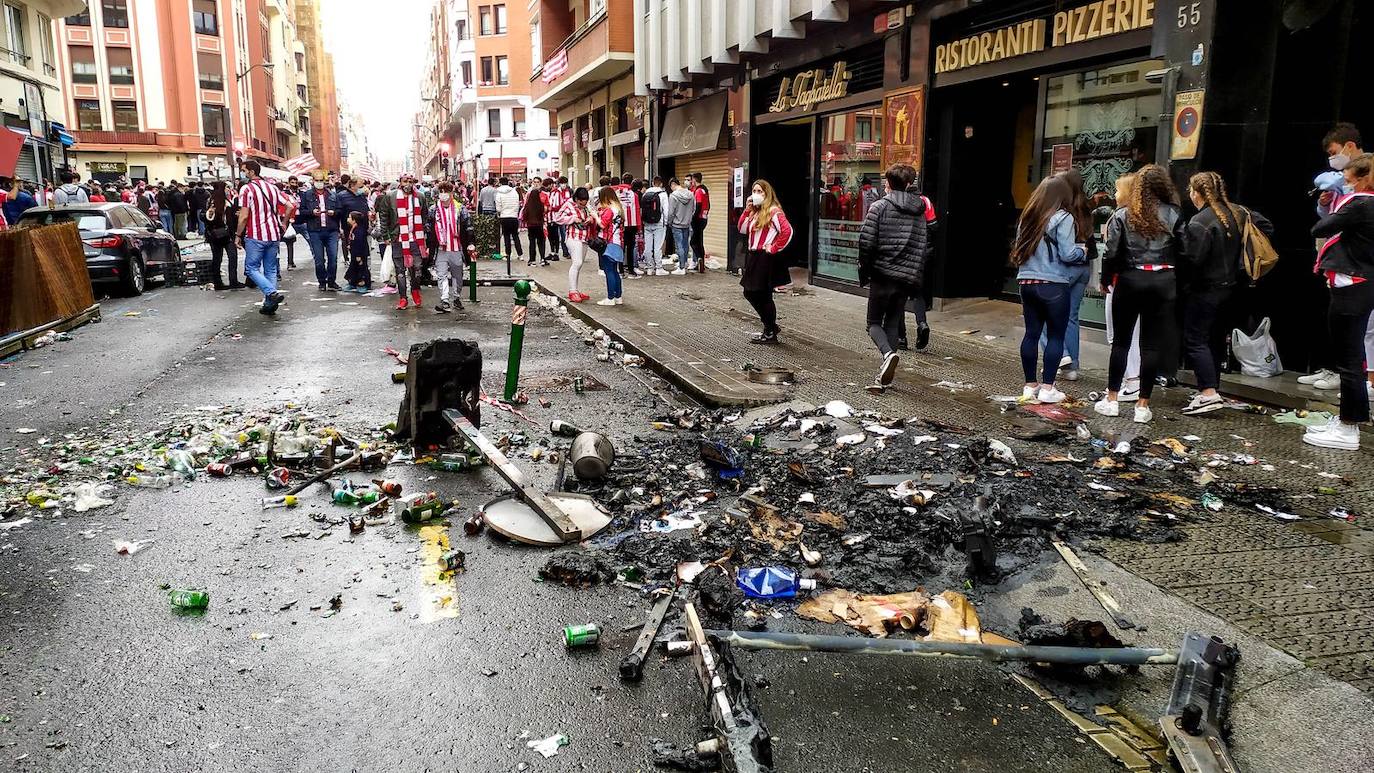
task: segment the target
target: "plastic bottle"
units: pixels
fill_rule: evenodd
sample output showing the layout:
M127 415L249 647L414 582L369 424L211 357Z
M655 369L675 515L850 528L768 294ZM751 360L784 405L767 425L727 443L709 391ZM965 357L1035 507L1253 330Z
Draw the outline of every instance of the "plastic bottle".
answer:
M262 498L262 509L286 508L295 507L300 503L298 497L293 495L283 495L279 496Z
M174 476L170 475L130 475L125 478L127 483L135 487L150 488L165 488L173 486L175 482Z
M189 478L194 478L196 471L196 463L193 455L188 451L181 449L173 449L166 452L165 456L167 464L172 470Z
M27 503L32 506L42 508L50 507L49 502L56 502L57 496L49 491L43 490L37 490L28 493L26 496Z
M757 568L739 569L737 573L737 584L747 596L760 599L770 599L793 598L801 591L815 589L816 580L798 578L795 572L787 567L772 566Z

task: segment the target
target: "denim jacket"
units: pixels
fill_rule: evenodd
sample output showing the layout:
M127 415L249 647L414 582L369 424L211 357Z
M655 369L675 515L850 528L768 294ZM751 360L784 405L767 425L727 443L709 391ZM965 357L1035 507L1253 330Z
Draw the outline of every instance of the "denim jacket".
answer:
M1061 209L1051 219L1046 229L1046 233L1027 262L1020 267L1017 274L1017 281L1031 279L1071 285L1088 273L1088 257L1084 249L1077 245L1075 225L1072 215Z

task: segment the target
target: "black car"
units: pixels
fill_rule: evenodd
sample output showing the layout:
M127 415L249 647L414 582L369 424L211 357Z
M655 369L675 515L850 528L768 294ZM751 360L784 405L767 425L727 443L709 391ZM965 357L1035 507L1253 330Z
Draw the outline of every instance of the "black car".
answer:
M173 270L179 257L179 247L174 237L133 205L116 202L109 203L71 204L52 207L37 207L24 211L16 225L50 225L75 221L78 228L93 287L98 291L112 286L125 295L136 296L143 292L148 277L166 276L166 272Z

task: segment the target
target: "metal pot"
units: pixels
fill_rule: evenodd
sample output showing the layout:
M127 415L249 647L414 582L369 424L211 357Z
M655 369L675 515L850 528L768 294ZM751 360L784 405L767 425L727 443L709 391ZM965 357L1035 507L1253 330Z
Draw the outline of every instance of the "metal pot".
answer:
M596 480L604 477L614 463L615 453L610 440L604 435L594 432L583 432L573 439L569 454L574 473L580 480Z

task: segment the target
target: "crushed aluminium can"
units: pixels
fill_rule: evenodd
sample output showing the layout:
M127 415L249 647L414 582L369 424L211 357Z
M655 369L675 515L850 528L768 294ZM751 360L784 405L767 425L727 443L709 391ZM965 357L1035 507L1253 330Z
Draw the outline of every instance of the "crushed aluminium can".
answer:
M464 568L465 564L465 553L460 550L451 550L440 556L440 563L444 571L455 571Z
M600 628L595 624L567 626L563 629L564 640L566 648L577 648L595 646L599 643L600 635Z

